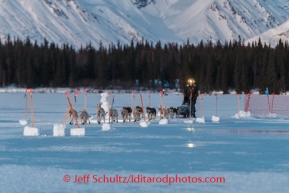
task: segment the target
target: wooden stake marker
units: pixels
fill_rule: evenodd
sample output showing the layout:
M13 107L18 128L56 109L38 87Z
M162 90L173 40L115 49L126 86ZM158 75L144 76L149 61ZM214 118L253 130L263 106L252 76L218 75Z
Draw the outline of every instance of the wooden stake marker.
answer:
M148 91L149 97L149 107L151 107L151 91L150 90Z
M149 122L146 122L146 118L145 115L143 102L142 98L142 94L140 94L140 96L142 107L142 112L144 120L145 121L140 121L140 126L143 127L148 127L149 126Z
M27 113L28 109L28 100L27 95L28 91L26 88L25 97L24 95L25 99L25 112L24 119L19 120L19 123L24 126L28 124L29 124L28 115L28 111Z
M84 110L86 110L86 97L87 93L85 89L84 91Z
M218 117L218 104L217 106L218 102L218 96L219 95L215 94L216 98L216 112L215 117L213 114L212 119L212 121L215 122L219 122L220 121L220 117Z
M238 116L240 119L240 94L238 94Z
M196 122L201 123L205 123L205 120L203 116L202 115L202 102L203 96L204 95L200 94L200 117L198 118L196 118Z
M164 92L160 91L160 98L161 108L161 112L160 116L163 115L163 118L164 119L160 119L159 123L160 125L164 125L168 124L168 119L165 117L164 116L165 115L163 103L162 97L163 93Z
M39 136L39 131L38 129L34 127L34 113L33 100L32 95L33 91L30 87L30 105L31 115L32 127L27 126L23 128L25 129L24 130L23 135L26 136Z
M132 91L131 100L131 109L134 109L134 105L135 93L136 92Z

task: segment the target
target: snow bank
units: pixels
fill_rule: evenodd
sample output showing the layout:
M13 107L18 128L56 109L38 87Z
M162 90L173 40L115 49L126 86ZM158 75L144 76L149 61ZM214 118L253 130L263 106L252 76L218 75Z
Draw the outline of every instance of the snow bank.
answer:
M215 122L219 122L220 121L220 117L214 116L212 116L212 121Z
M147 93L148 89L140 87L128 89L129 90L119 89L99 89L82 87L76 88L68 88L70 87L64 88L58 88L46 87L44 88L34 88L33 91L35 93L63 93L67 92L69 93L73 93L77 90L84 91L82 90L86 90L88 94L89 93L101 93L101 94L110 92L115 94L116 93L120 94L129 93L133 90L136 92L134 93ZM10 87L5 87L0 88L0 93L25 93L27 88L19 88L12 86ZM178 95L183 93L177 92L176 92L173 90L167 90L167 93L170 94L176 94ZM154 93L159 93L159 90L150 90Z
M149 122L141 121L140 122L140 126L143 127L147 127L151 124Z
M199 118L196 118L196 122L199 123L203 123L204 125L205 121L205 118L203 117Z
M193 123L195 119L189 119L182 121L187 124L192 124Z
M212 91L212 93L210 94L215 95L216 94L221 95L225 92L221 91Z
M260 94L259 90L257 89L253 89L251 90L252 94L258 94L256 95Z
M161 119L159 122L160 125L164 125L168 124L168 119Z
M24 130L23 135L26 136L39 136L39 132L37 128L27 126L23 128L25 129Z
M98 93L102 94L106 93L106 97L108 92L112 93L113 94L120 94L129 93L133 90L137 93L146 93L150 89L142 87L132 88L127 90L121 89L103 89L87 88L83 87L75 88L56 88L48 87L46 88L34 88L33 91L35 93L63 93L67 92L69 93L73 93L77 90L81 91L86 90L88 94L89 93ZM12 86L8 87L0 88L0 93L25 93L27 88L19 88ZM183 95L183 93L178 91L167 89L166 88L166 93L169 95ZM215 95L216 94L220 95L224 94L223 91L213 91L209 94L211 95ZM253 93L251 94L260 94L258 89L254 89L250 91ZM237 95L236 94L238 93L234 90L228 90L229 94ZM154 93L159 93L159 90L151 90L153 94ZM289 91L287 91L285 95L289 95ZM209 93L204 93L202 94L206 95Z
M269 113L269 117L276 117L278 115L275 113Z
M65 136L65 130L66 126L62 124L54 124L53 132L53 136Z
M111 129L110 124L106 123L103 123L102 128L103 131L109 131Z
M74 128L70 129L70 135L73 136L85 136L85 128Z
M234 115L233 117L238 119L242 117L250 117L251 116L250 111L246 112L244 111L240 111L240 112Z
M29 120L19 120L19 123L24 126L28 124L29 124Z

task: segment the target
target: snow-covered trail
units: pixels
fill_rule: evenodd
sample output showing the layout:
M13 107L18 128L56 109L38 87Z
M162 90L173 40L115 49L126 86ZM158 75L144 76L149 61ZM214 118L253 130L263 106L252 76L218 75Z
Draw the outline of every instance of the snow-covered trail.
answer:
M240 119L231 118L237 111L237 95L218 95L220 123L213 123L209 120L215 112L215 96L203 96L203 114L207 120L205 124L186 124L179 120L170 120L168 125L159 125L157 120L153 121L148 128L141 128L138 123L122 123L112 124L110 131L102 131L101 125L95 124L85 125L86 133L85 137L70 137L69 129L77 126L67 125L66 137L52 137L53 124L61 122L68 106L66 99L64 94L33 94L35 113L35 125L40 131L40 136L34 137L23 137L23 127L19 124L18 119L23 118L25 103L22 93L0 93L0 116L0 192L72 192L89 192L93 191L108 192L164 192L190 192L194 191L201 192L283 192L288 189L289 170L287 154L289 149L288 144L289 137L288 118L275 118L255 117ZM220 184L175 184L171 185L154 183L150 184L95 184L90 177L90 182L85 185L71 182L65 183L62 177L67 174L73 179L75 175L93 174L113 176L118 175L126 176L139 174L149 176L179 175L184 176L222 176L226 178L226 183ZM113 94L115 99L115 108L119 109L123 106L130 106L131 94ZM93 114L96 110L96 104L100 102L100 94L87 94L87 112ZM181 102L183 96L171 94L163 97L164 105L177 107ZM84 104L83 93L79 93L75 107L78 110L82 109ZM160 99L159 94L155 93L151 97L152 107L158 107ZM143 94L145 107L148 103L148 95ZM135 105L140 105L138 93L136 95ZM199 98L197 104L197 115L199 112Z

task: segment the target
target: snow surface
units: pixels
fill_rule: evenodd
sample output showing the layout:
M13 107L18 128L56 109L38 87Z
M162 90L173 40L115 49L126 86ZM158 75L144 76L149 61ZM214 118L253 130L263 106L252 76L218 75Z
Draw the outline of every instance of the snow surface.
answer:
M23 131L23 135L26 136L39 136L39 132L38 128L33 127L25 126Z
M251 115L251 114L248 110L247 112L240 110L240 112L237 111L237 114L234 115L234 118L240 119L238 118L242 117L244 118L245 117L250 117Z
M215 112L215 96L204 95L202 103L203 108L202 114L208 121L204 124L185 124L182 119L171 119L167 125L159 125L159 119L152 121L149 127L142 129L138 123L113 123L110 131L102 131L102 125L96 124L85 125L85 137L71 137L69 131L76 126L66 124L65 137L53 137L53 124L60 124L66 112L68 104L64 94L60 93L33 93L34 105L35 127L39 128L39 136L28 137L23 135L23 127L19 123L19 118L23 117L24 105L23 93L0 93L0 188L0 192L205 192L240 193L247 192L251 193L260 192L266 193L277 192L286 192L289 188L289 160L288 153L289 131L288 127L289 118L284 116L268 117L242 117L238 119L231 117L238 112L238 95L218 95L218 115L222 118L218 124L209 121ZM139 174L149 176L165 176L166 174L184 176L222 176L226 178L226 183L220 184L135 184L94 184L91 180L86 184L64 183L63 178L66 174L74 178L75 175L94 174L112 176L119 175L126 176ZM100 94L93 94L87 93L87 112L95 117L96 105L101 99ZM113 94L115 102L113 107L119 110L124 106L130 106L130 94ZM170 94L163 97L164 106L168 107L181 105L183 95ZM153 107L159 107L159 94L154 92L151 96L151 103ZM83 107L83 95L79 95L74 108L80 111ZM147 94L143 94L144 105L147 106L149 98ZM135 105L140 105L140 99L137 93ZM244 95L241 95L241 108L244 104ZM198 117L200 106L197 102L196 107ZM70 94L71 99L74 94Z
M191 119L184 119L184 121L183 122L188 124L192 124L194 122L195 118Z
M145 128L149 126L151 124L149 122L142 120L140 120L140 123L139 123L141 127L144 127Z
M220 117L216 116L213 115L212 117L212 121L215 122L219 122L220 121Z
M159 122L160 125L164 125L168 124L168 119L161 119Z
M196 117L196 122L199 123L203 123L204 125L205 121L205 118L203 117L198 117L197 119Z
M70 135L73 136L85 136L85 128L71 128L70 131Z
M19 123L24 126L28 124L28 122L29 121L25 120L21 119L23 120L19 120Z
M221 39L223 43L232 39L238 40L239 36L245 40L255 37L288 21L289 15L289 2L282 0L267 1L263 0L192 0L188 1L180 0L158 0L148 4L140 9L132 0L121 1L117 0L45 0L41 1L31 0L12 1L0 0L0 38L6 40L9 33L12 38L18 38L25 40L28 35L32 41L36 40L39 44L45 38L50 42L52 41L60 45L67 43L79 48L90 43L94 46L98 47L101 41L104 46L107 46L113 42L115 45L118 41L123 44L129 44L131 40L140 41L144 38L146 40L155 42L159 40L164 43L172 42L181 43L186 43L189 37L191 43L198 44L202 39L206 42L210 40L214 43Z
M103 123L102 125L102 129L103 131L107 131L111 130L110 124L106 123Z
M62 124L54 124L53 131L53 136L57 136L61 137L65 136L65 130L66 126Z

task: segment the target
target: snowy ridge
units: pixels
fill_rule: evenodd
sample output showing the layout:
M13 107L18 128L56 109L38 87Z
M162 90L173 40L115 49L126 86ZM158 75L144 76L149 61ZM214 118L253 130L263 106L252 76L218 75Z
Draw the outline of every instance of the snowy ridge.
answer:
M130 27L127 23L116 17L111 16L115 22L110 25L104 23L111 23L104 20L100 17L100 19L94 14L89 12L83 7L82 7L74 0L60 0L30 1L26 0L22 1L4 1L2 0L0 10L0 29L1 39L5 38L9 33L11 37L19 37L24 40L28 36L33 40L40 42L42 42L45 37L48 41L53 41L59 44L68 43L79 47L86 44L91 43L98 46L101 40L105 43L115 42L118 40L122 41L134 39L140 40L140 37L134 29ZM109 16L110 18L109 11L105 11Z
M0 37L3 41L9 33L11 37L18 37L24 40L28 36L33 40L40 42L45 38L60 45L64 43L73 44L77 49L82 45L91 44L98 47L101 41L105 46L118 41L128 44L131 40L141 41L142 37L147 40L157 42L155 41L184 43L189 38L192 43L197 44L202 40L216 42L219 40L223 42L239 38L247 40L274 28L276 32L276 40L280 37L288 38L288 31L275 28L287 22L289 15L289 1L279 0L272 1L258 0L245 0L241 1L235 0L194 0L190 1L176 0L129 0L125 1L113 0L101 0L97 1L85 0L45 0L41 1L31 0L14 1L0 0ZM272 32L268 32L268 35L261 36L268 41Z
M199 42L203 39L206 40L211 39L214 43L218 38L222 41L233 39L238 39L240 37L245 40L251 37L266 31L271 28L275 27L282 23L286 22L288 18L288 2L272 1L267 2L259 0L247 1L225 0L218 0L214 1L196 1L169 22L172 23L171 28L179 29L179 36L184 37L192 37L193 42Z
M82 91L86 90L86 92L91 93L101 93L105 92L118 93L131 93L133 89L134 93L147 93L149 89L141 87L136 89L135 88L129 89L105 89L85 88L62 88L64 87L58 88L48 87L44 87L42 88L34 88L33 91L35 93L63 93L68 92L72 93L78 90ZM25 93L27 89L28 88L19 88L12 86L8 87L0 87L0 93ZM175 90L177 89L170 90L172 89L166 89L165 93L170 94L182 95L183 93L179 91L181 90L179 89ZM213 91L212 90L211 95L216 95L214 94L222 95L224 91ZM153 93L159 93L159 89L154 89L156 90L149 90ZM236 94L236 90L229 90L230 95L231 94ZM259 91L253 91L253 94L259 94ZM202 94L207 95L207 92Z
M259 40L260 39L263 44L266 43L267 45L276 46L280 40L283 42L288 42L289 40L289 21L288 21L283 24L275 28L269 30L261 34L250 39L246 41L246 44L254 42L258 42Z

